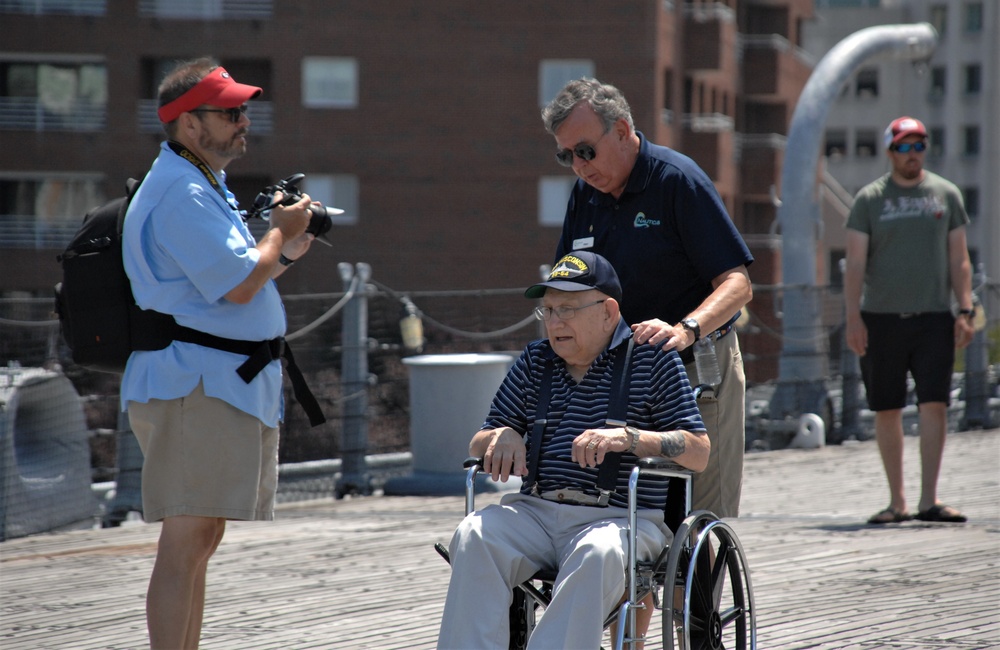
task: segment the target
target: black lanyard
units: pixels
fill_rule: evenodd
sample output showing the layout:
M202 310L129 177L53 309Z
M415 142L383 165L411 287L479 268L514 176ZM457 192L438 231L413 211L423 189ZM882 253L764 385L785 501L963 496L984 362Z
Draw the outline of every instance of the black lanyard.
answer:
M231 206L229 199L214 173L204 162L183 145L175 141L168 141L168 144L175 153L189 162L197 168L201 172L212 187L227 204Z

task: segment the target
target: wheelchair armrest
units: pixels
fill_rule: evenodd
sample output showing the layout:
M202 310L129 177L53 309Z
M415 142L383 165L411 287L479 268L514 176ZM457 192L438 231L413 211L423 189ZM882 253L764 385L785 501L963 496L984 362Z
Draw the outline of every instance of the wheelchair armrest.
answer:
M474 466L478 466L481 470L483 462L483 458L479 457L467 457L463 463L463 468L468 469Z
M647 471L659 476L681 478L689 478L694 474L693 470L683 467L671 459L660 457L644 457L639 459L637 464L641 471L646 472Z

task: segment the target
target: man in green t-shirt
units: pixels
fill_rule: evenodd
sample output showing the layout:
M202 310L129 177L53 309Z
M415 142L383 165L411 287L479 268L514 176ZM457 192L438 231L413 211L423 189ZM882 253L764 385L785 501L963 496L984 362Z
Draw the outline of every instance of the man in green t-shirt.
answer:
M912 373L918 403L922 480L916 519L926 521L966 522L966 516L937 499L937 486L947 429L947 417L955 350L967 346L972 339L974 308L971 287L971 264L966 243L966 225L969 221L959 190L953 183L923 168L928 137L923 123L911 117L899 117L886 128L884 140L892 171L859 190L847 222L845 288L847 345L859 356L870 409L875 412L875 432L891 495L889 506L867 520L873 525L911 520L904 495L902 410L907 398L906 375ZM958 317L952 314L951 293L958 304Z

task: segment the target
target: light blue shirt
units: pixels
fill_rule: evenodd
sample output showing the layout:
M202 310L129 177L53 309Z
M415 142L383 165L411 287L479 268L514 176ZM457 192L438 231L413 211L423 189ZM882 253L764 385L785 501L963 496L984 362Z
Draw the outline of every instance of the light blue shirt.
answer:
M173 152L165 141L160 153L131 202L125 219L123 235L123 260L138 306L173 315L179 324L214 335L233 339L261 341L285 335L286 315L276 284L270 279L248 304L242 305L227 301L224 296L247 278L260 259L255 240L240 215L234 195L225 188L225 175L218 179L229 200L224 200L194 165ZM235 372L247 360L245 356L178 341L162 350L132 352L121 383L121 408L126 411L128 401L147 402L151 399L175 399L189 395L202 380L206 395L220 399L260 419L267 426L276 427L282 416L282 372L279 360L272 361L248 385Z

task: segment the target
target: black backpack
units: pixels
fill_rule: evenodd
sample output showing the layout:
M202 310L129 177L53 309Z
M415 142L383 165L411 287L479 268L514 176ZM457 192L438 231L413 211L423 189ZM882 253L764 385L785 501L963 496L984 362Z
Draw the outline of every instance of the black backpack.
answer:
M91 210L84 217L82 226L63 253L56 257L63 269L63 280L55 286L55 305L64 339L71 351L74 363L92 370L123 373L132 350L163 350L175 339L247 356L247 361L237 369L237 374L248 384L272 359L285 358L294 393L314 426L326 422L320 406L308 387L283 337L266 341L248 341L223 338L178 325L172 316L152 310L143 310L136 304L122 258L122 231L128 206L141 182L130 178L126 184L126 194Z
M122 259L122 231L125 213L141 181L130 178L126 184L126 194L93 209L84 216L82 225L63 253L56 257L63 270L63 280L55 286L55 303L63 337L72 354L74 363L93 370L122 373L132 350L160 350L171 344L175 322L172 316L149 310L142 310L136 305Z

